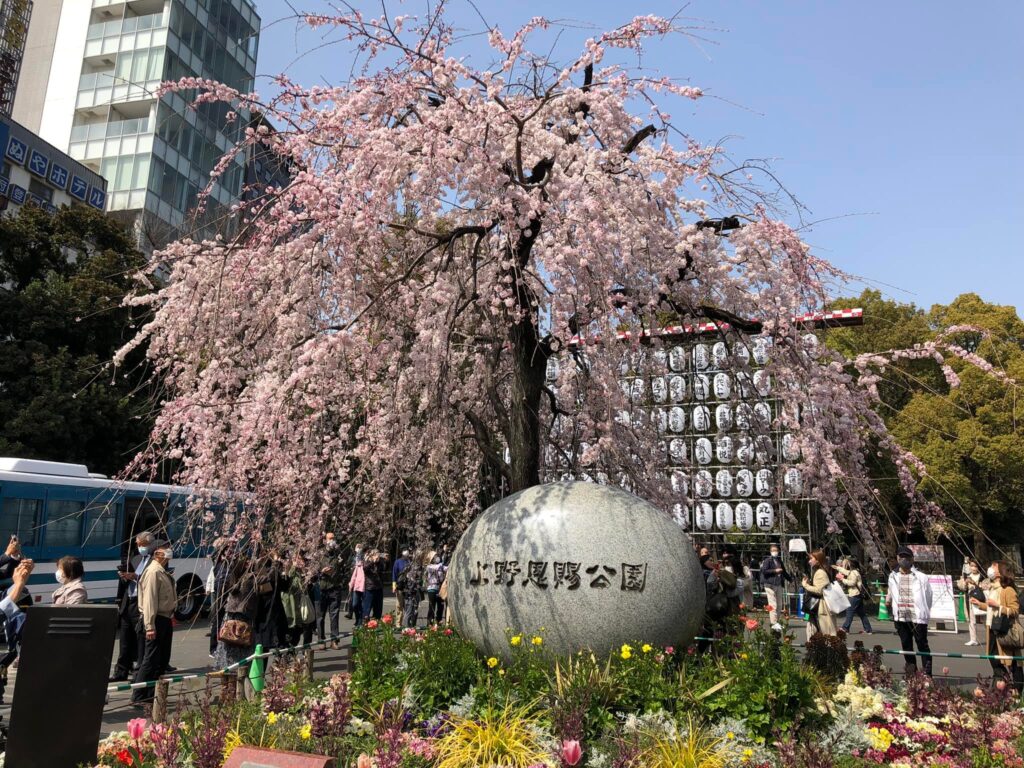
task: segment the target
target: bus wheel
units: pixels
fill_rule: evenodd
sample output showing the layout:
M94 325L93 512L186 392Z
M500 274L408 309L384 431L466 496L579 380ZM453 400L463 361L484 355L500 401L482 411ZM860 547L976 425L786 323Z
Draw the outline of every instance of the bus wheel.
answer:
M191 620L199 613L205 598L205 590L202 584L194 576L183 578L177 582L177 607L175 613L175 617L178 622L186 622Z

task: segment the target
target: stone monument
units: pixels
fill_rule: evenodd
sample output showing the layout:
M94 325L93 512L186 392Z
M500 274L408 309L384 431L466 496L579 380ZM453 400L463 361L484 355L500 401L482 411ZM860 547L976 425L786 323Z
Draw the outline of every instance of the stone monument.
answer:
M705 606L705 588L700 566L689 537L668 515L639 498L617 488L582 482L560 482L533 487L498 501L469 526L455 549L447 578L452 621L483 653L508 659L511 653L508 634L542 635L544 648L563 655L587 648L603 654L625 643L684 647L700 630Z

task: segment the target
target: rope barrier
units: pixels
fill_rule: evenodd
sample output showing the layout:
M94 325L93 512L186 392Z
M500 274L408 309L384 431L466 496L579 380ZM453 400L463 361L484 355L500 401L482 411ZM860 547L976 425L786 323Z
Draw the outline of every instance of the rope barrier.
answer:
M1024 661L1024 656L1012 656L933 651L928 652L918 651L910 651L880 648L880 652L884 654L895 655L920 656L985 660L1016 661ZM874 652L875 648L866 646L859 648L855 646L847 646L848 652ZM707 642L719 642L728 640L731 638L718 638L696 637L694 641ZM807 644L787 643L791 648L806 648Z
M189 680L224 675L233 671L258 659L265 659L317 648L327 651L327 644L353 636L355 632L343 632L332 636L300 645L272 649L258 654L254 653L243 659L233 663L222 669L179 675L163 676L156 681L114 684L108 687L107 693L130 691L154 686L159 682L177 683Z
M222 669L205 672L199 672L182 675L163 676L157 681L115 684L108 687L107 693L130 691L155 686L157 682L179 683L184 681L224 675L233 671L258 659L265 659L315 648L326 650L328 644L354 636L354 631L340 633L323 639L300 645L272 649L259 654L255 653ZM1024 661L1024 655L1014 656L932 651L928 652L899 650L882 648L879 652L889 655L918 656L928 656L942 658L1008 661ZM696 637L694 641L705 642L720 642L730 638L718 638ZM875 648L847 646L847 651L874 652ZM790 647L804 649L806 644L789 643Z

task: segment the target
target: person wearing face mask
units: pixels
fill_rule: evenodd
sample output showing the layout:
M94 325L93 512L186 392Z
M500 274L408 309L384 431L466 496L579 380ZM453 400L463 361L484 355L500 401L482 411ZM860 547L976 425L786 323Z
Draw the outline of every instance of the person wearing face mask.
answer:
M922 664L924 672L928 677L932 677L932 661L928 639L928 625L933 598L931 586L927 576L915 568L913 553L908 547L904 546L897 551L898 570L889 576L886 599L903 651L913 652L915 643L918 651L922 653ZM905 654L905 670L908 675L917 672L916 657L910 653Z
M824 599L824 591L832 581L826 556L822 550L815 550L809 554L808 562L811 572L810 578L805 577L802 582L805 593L804 607L808 617L806 628L806 635L808 640L817 633L834 636L837 634L834 619Z
M399 577L408 566L410 562L410 553L408 549L403 549L392 567L392 591L395 596L397 604L396 614L400 623L405 615L404 604L405 591L399 588L398 583Z
M321 641L331 639L332 647L337 647L337 637L340 631L339 627L341 607L344 596L344 577L343 560L338 542L333 532L327 532L325 536L323 558L323 565L320 572L320 596L318 624L318 636ZM330 622L330 635L326 635L328 618Z
M172 558L171 548L165 545L156 549L138 583L138 605L145 636L144 652L135 678L136 683L153 682L166 672L169 665L173 635L172 617L176 606L177 598L174 580L167 570ZM133 690L132 703L137 708L144 708L154 697L154 686Z
M872 635L873 631L865 609L865 599L869 597L859 561L854 557L847 557L842 565L838 563L835 567L851 605L847 610L845 620L842 627L843 631L849 634L854 618L859 617L865 634Z
M135 543L138 553L129 559L126 567L119 567L119 579L117 599L119 651L114 672L109 682L125 682L129 680L133 665L141 661L145 643L145 634L139 621L138 594L139 579L150 562L153 549L162 544L149 531L143 531L136 536Z
M971 598L984 600L984 593L981 585L985 578L977 561L969 557L965 562L963 575L958 586L967 594L969 605L967 620L969 639L965 646L980 646L977 635L977 617L986 614L975 603Z
M785 631L780 619L784 617L784 608L787 604L786 600L785 585L786 581L793 581L793 577L787 570L781 556L779 546L771 543L768 557L764 558L760 567L761 579L767 595L771 628L776 631Z
M56 580L60 585L52 594L53 606L67 606L87 603L88 598L87 591L83 583L84 571L83 563L79 558L72 556L64 556L57 563L55 573Z
M361 625L364 617L364 594L366 583L364 568L363 545L357 543L356 547L352 573L349 582L349 605L357 627Z
M1001 602L1010 602L1009 594L1006 599L1002 598L1002 591L1004 587L999 576L998 563L991 563L985 573L985 577L981 582L980 587L982 594L974 593L971 597L971 605L977 610L985 610L985 624L986 646L985 653L990 656L1000 655L996 636L992 631L992 617L998 612ZM989 658L988 663L992 670L992 684L999 680L1005 680L1013 675L1007 676L1007 670L998 658ZM1012 576L1009 585L1013 587ZM1008 655L1020 655L1016 652Z

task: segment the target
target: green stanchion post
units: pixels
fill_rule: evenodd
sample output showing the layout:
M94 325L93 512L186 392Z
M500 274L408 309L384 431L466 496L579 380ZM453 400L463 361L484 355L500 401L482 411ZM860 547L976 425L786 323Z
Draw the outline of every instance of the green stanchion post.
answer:
M957 602L957 621L962 624L967 624L968 620L968 615L966 607L966 594L961 593Z
M886 594L884 590L879 590L879 602L878 621L889 621L891 620L888 609L886 598Z
M264 689L266 659L258 656L252 662L249 673L249 678L255 692L260 693ZM259 655L263 653L263 648L261 644L257 644L255 648L255 654Z

